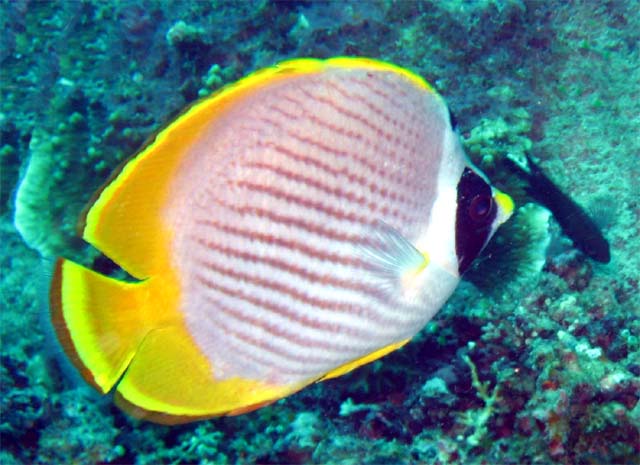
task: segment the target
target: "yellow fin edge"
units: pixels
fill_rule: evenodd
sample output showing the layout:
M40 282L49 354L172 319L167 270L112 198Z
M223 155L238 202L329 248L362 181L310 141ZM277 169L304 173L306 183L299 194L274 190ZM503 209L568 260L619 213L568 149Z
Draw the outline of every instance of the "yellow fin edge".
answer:
M331 371L317 381L322 381L338 377L343 375L361 366L376 360L400 348L410 341L410 339L405 339L403 340L389 345L375 351L365 356L347 363Z
M289 60L255 72L194 103L166 126L158 131L141 150L131 157L98 193L88 208L80 227L85 240L99 249L135 277L143 279L153 275L166 264L166 257L162 256L171 233L162 222L162 207L166 205L172 180L181 160L205 129L233 104L247 94L275 81L307 74L318 73L329 68L356 68L390 72L401 75L420 88L438 95L425 80L416 74L393 64L373 59L356 57L336 57L325 60L306 58Z
M87 381L103 393L108 392L116 383L134 356L136 347L144 334L144 327L139 318L139 308L143 307L144 292L140 292L145 283L126 283L102 275L68 260L60 259L56 265L50 295L51 318L60 341L72 361L79 369Z

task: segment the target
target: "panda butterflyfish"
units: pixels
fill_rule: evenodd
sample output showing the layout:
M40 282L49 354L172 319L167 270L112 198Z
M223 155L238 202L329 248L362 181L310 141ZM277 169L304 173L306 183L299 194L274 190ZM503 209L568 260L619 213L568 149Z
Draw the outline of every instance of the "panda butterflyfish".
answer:
M62 258L57 261L50 293L52 319L62 346L87 381L102 393L114 392L116 404L135 417L171 424L251 411L287 396L316 381L337 377L403 346L431 319L454 291L461 276L514 207L511 199L491 186L486 178L466 158L444 101L423 78L397 66L369 59L344 57L325 60L297 59L257 72L192 105L131 158L94 197L80 223L81 236L136 280L120 280Z

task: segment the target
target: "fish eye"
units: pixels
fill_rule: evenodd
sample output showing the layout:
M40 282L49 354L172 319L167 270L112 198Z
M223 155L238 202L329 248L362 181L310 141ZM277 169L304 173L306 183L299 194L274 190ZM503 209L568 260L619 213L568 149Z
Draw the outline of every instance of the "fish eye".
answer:
M468 213L472 220L478 223L484 223L492 218L492 214L494 207L494 203L492 197L488 195L479 194L474 197L469 204Z

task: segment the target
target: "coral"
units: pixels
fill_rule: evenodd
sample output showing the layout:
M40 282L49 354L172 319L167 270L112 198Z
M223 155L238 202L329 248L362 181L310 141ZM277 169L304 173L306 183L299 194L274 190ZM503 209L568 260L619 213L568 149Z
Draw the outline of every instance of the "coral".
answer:
M465 146L472 156L480 157L481 168L488 170L493 170L496 162L496 158L509 155L519 159L523 158L525 153L529 152L534 144L528 136L531 129L531 116L525 108L517 107L510 110L506 121L502 116L495 119L482 118L479 122L471 131L468 137L464 139ZM497 92L490 92L496 88L490 90L488 94L494 96Z
M349 416L354 413L358 412L367 411L379 411L379 406L375 404L355 404L351 398L347 398L340 406L340 416Z
M96 393L90 393L87 397L87 388L83 388L67 391L55 400L54 406L55 410L51 413L51 420L41 432L38 442L39 451L38 462L43 463L59 463L66 462L70 456L79 463L95 463L101 461L115 461L124 454L124 450L121 446L113 445L115 438L119 433L113 422L113 418L104 411L104 402L94 402L90 400Z
M201 27L192 25L188 25L185 21L181 20L171 26L167 32L166 37L168 44L171 46L177 47L179 50L184 51L191 47L202 46L206 46L206 31Z
M466 436L465 441L472 446L477 446L488 433L488 428L487 424L489 419L493 413L496 403L499 398L499 386L495 385L489 393L489 383L480 381L478 377L477 368L468 355L464 355L463 360L469 367L471 371L472 381L472 386L476 389L478 397L483 401L484 405L481 409L475 410L471 409L464 412L461 417L461 421L464 425L472 428L471 434Z

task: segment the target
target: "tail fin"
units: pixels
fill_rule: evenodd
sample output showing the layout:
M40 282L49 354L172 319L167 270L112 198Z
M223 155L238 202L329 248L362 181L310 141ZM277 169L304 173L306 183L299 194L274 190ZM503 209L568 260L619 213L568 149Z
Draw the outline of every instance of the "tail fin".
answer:
M118 381L135 355L136 350L149 330L149 318L144 309L148 307L147 296L148 282L143 281L135 283L123 282L100 274L66 259L59 259L55 266L50 293L50 305L52 322L59 339L68 355L87 381L103 393L108 392Z
M115 388L116 403L131 415L159 423L176 424L223 414L237 414L257 408L299 390L305 383L294 385L278 385L264 381L236 378L217 380L213 368L195 344L177 310L177 291L167 281L156 278L130 283L105 276L66 259L60 259L56 264L50 294L51 318L59 339L68 355L87 381L104 394Z

